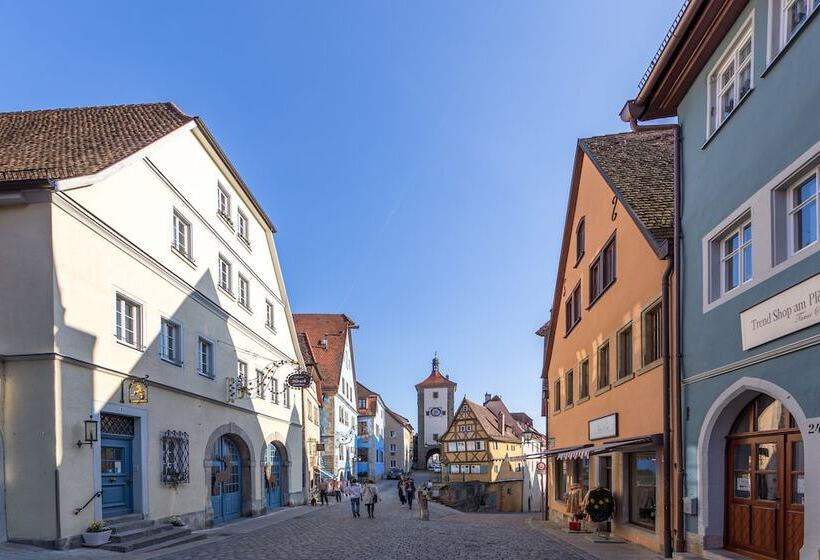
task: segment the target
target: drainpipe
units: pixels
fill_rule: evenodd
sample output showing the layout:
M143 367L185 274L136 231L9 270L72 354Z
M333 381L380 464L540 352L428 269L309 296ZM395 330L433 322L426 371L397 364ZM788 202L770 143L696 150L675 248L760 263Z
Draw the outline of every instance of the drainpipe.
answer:
M674 246L673 251L674 267L676 271L675 286L675 352L674 383L676 398L674 403L677 421L675 426L676 434L676 447L677 463L675 468L676 472L676 489L677 497L675 527L676 531L675 546L676 551L685 551L685 536L683 506L685 462L683 438L683 415L682 374L681 360L682 352L682 279L681 272L682 236L681 218L682 198L682 181L681 158L682 154L681 137L681 130L679 126L676 135L674 176L675 180L674 197Z
M675 444L677 462L674 468L677 499L675 521L675 551L684 551L682 496L683 498L683 465L682 408L680 359L681 355L681 285L680 264L681 240L680 213L682 196L681 189L681 169L680 165L681 151L680 126L676 124L654 125L640 125L634 118L628 122L633 132L648 130L671 129L676 130L674 148L674 182L673 186L674 204L672 254L663 278L663 319L664 323L663 338L664 363L663 380L663 412L664 424L663 428L664 480L664 553L666 558L672 558L671 527L671 483L672 479L671 446ZM670 278L673 270L678 271L675 278L675 311L674 316L675 346L674 369L672 362L669 333L670 321L669 297L670 293ZM677 421L675 425L675 442L671 441L671 424L674 417ZM675 399L673 403L671 392L673 386L675 390Z
M663 512L664 529L663 534L665 558L672 558L671 496L672 471L671 464L671 447L670 420L671 398L670 392L671 360L669 328L670 320L670 292L671 276L674 269L674 261L668 254L666 270L663 277L662 292L662 310L663 318L662 341L664 358L663 363L663 449L664 489Z

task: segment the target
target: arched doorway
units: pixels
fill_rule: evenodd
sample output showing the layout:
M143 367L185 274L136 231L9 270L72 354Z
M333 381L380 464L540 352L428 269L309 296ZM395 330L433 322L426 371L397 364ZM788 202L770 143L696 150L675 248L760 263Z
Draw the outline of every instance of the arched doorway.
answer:
M781 402L767 394L758 394L738 413L727 438L726 472L725 547L740 552L778 560L797 560L803 543L805 490L805 457L802 437L793 417Z
M263 462L263 486L265 493L265 504L268 511L281 507L287 504L287 462L284 456L286 452L284 446L278 442L270 441L265 446Z
M222 435L212 445L211 454L212 458L210 484L210 496L214 522L218 523L237 518L242 516L243 462L239 447L234 439L229 435Z

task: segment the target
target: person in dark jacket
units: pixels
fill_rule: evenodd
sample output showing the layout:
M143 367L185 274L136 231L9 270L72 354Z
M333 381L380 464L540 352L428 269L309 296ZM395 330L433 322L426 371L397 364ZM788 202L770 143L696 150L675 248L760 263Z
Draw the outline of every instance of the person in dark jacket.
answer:
M412 509L413 504L413 500L415 496L416 488L414 481L415 480L411 477L406 480L404 490L405 496L407 500L409 505L409 509L413 510Z
M405 492L404 490L405 480L403 476L399 478L397 489L398 491L398 496L400 501L402 505L406 504Z

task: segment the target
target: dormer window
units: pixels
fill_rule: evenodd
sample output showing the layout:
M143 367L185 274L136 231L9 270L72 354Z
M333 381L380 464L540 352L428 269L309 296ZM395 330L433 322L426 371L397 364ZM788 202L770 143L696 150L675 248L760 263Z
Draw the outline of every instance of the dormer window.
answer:
M576 230L576 234L575 238L576 244L576 264L584 256L585 248L585 218L582 217L579 221Z

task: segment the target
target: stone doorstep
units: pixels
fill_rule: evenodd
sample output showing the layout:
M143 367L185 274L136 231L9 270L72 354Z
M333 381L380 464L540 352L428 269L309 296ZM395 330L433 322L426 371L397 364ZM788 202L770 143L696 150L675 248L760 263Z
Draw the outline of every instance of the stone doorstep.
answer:
M123 542L110 542L102 546L101 549L117 552L130 552L162 543L166 543L188 537L192 535L191 529L187 527L176 527L170 526L170 529L155 533L132 534L130 538ZM205 538L204 534L201 538Z

